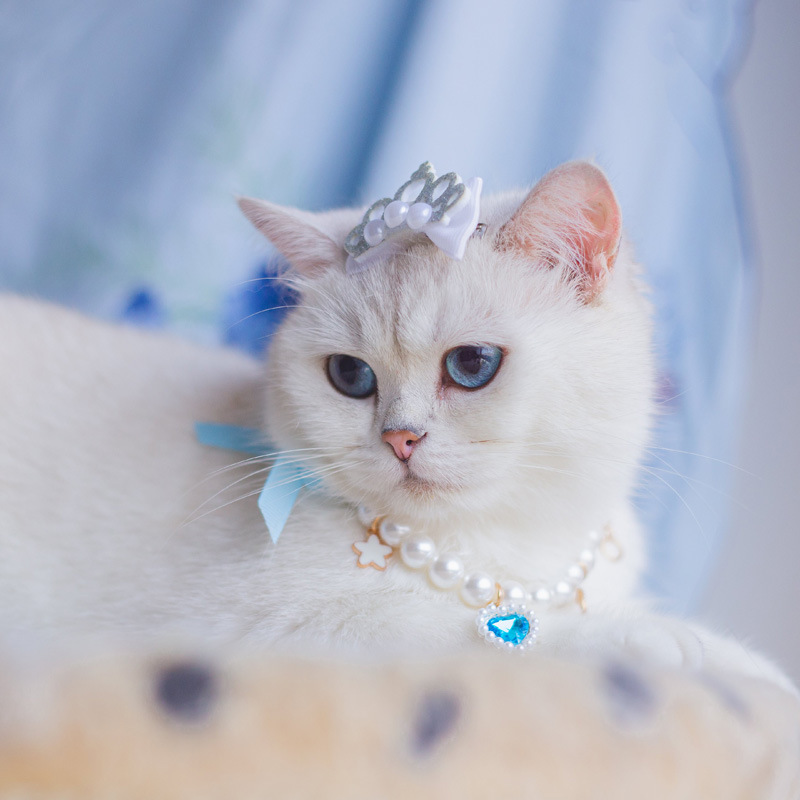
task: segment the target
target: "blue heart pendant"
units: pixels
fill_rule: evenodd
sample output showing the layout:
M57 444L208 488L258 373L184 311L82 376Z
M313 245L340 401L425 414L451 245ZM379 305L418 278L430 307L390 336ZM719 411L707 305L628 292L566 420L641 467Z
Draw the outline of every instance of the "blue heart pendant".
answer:
M524 616L516 614L492 617L487 623L488 630L493 633L506 643L511 643L516 646L522 643L529 633L530 629L530 625L528 621Z
M480 633L487 642L503 649L519 651L524 651L535 643L538 631L538 621L525 605L491 605L481 610L476 621Z

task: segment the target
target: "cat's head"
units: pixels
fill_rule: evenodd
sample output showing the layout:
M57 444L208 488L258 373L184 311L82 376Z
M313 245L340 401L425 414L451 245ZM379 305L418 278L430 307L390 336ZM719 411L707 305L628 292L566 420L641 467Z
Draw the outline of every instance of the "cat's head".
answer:
M363 212L351 209L315 215L244 198L239 202L245 213L293 265L287 277L299 293L299 305L288 314L270 345L266 418L270 438L319 475L332 494L397 517L418 520L527 514L556 525L583 513L588 518L627 495L647 433L651 406L650 313L621 234L620 210L604 174L588 163L569 163L548 174L532 191L484 198L480 220L487 227L469 241L463 260L451 260L423 235L412 236L382 261L357 274L346 274L344 240Z

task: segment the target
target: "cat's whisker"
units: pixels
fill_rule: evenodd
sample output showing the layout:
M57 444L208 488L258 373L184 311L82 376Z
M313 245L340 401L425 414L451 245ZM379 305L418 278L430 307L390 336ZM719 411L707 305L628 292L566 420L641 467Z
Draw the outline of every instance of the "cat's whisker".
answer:
M338 446L325 446L323 447L313 447L299 448L291 450L273 450L223 467L211 474L211 475L246 464L250 462L262 460L275 460L282 457L291 456L298 453L314 455L322 455L344 449Z
M242 288L250 284L255 284L269 281L274 280L278 276L263 276L261 277L246 279L236 282L232 284L233 288Z
M734 494L711 483L683 474L666 461L659 459L667 466L661 467L645 464L640 467L642 471L670 485L664 475L669 476L671 475L679 479L690 489L709 511L715 510L700 490L710 491L716 493L726 501L743 510L747 510L747 506Z
M214 470L195 482L181 493L181 497L185 497L190 494L196 491L207 482L227 472L260 463L265 463L270 459L265 456L256 456L249 458L240 460L220 468Z
M326 477L335 472L347 469L351 469L360 466L367 461L363 459L355 461L343 462L339 462L325 466L315 470L307 470L307 477L311 479L316 479L322 477ZM292 482L291 478L285 482ZM275 484L279 486L284 484Z
M687 390L685 388L684 390L675 394L669 396L657 398L654 402L657 406L670 404L687 394Z
M225 487L221 489L197 507L192 514L211 499L242 480L255 474L266 471L272 467L267 462L273 460L264 456L256 456L251 458L245 459L215 470L200 480L196 482L182 493L180 497L185 497L196 491L207 482L228 472L249 466L253 466L259 464L268 464L263 468L242 477ZM191 513L188 518L191 518Z
M668 461L654 453L650 453L665 466L661 467L645 464L640 467L645 471L649 471L654 470L660 473L671 474L683 481L689 488L693 489L705 503L705 500L697 487L706 490L712 491L718 494L727 501L732 502L740 508L745 508L738 498L726 490L705 481L683 474ZM710 504L706 503L706 506L710 508Z
M664 478L656 473L651 472L650 474L664 485L675 495L691 516L704 539L706 546L710 547L711 543L702 524L688 502L681 493Z
M728 492L713 485L682 473L671 463L649 448L651 457L657 459L663 466L643 464L639 467L643 472L657 477L656 473L664 475L671 475L685 482L697 495L704 504L709 505L698 489L705 489L719 493L724 498L738 502ZM525 448L525 454L530 455L536 455L544 457L562 454L558 451L563 449L563 443L537 441L534 446L538 449ZM583 454L581 458L594 461L625 466L629 463L624 459L616 459L606 456L599 456L595 454ZM502 440L486 440L485 443L494 443ZM613 437L620 440L625 441L622 437ZM542 449L552 445L552 449ZM689 453L689 455L700 455ZM659 478L663 481L663 477Z
M257 489L238 496L201 514L193 516L179 527L184 527L187 525L192 524L209 515L217 512L235 503L253 496L258 495L263 491L264 485L264 481L259 481L259 485ZM288 485L297 483L297 478L293 477L272 485L272 489L280 488ZM245 476L245 479L256 477L255 473Z
M652 454L664 465L660 467L650 464L643 464L638 467L644 471L652 470L662 473L674 476L688 483L693 483L703 488L722 493L727 499L732 499L729 495L719 488L713 485L682 473L673 465L656 454ZM581 459L604 463L626 466L630 465L627 460L592 454L583 454ZM539 455L548 455L548 453L539 453ZM537 453L532 453L525 451L528 455Z
M654 445L645 447L645 453L665 466L659 468L652 464L641 464L640 469L658 480L671 489L686 507L701 530L703 529L685 497L659 473L671 474L680 479L692 490L706 507L710 509L710 504L702 494L697 487L712 491L741 508L746 508L738 499L729 492L714 485L686 475L679 471L672 463L655 451L683 455L706 460L737 471L750 477L757 478L754 474L730 462L706 454ZM636 444L620 436L606 433L609 437L626 444Z
M272 461L281 456L285 456L295 453L312 453L317 452L321 455L333 451L340 451L344 449L354 449L355 446L328 446L324 447L316 447L300 448L293 450L276 450L237 461L219 468L211 472L204 478L195 485L198 486L210 479L228 471L259 462Z
M195 507L191 513L182 521L178 527L181 528L193 523L198 519L202 518L203 514L198 515L198 512L218 497L235 486L245 481L255 478L264 473L269 471L270 467L266 467L261 469L248 473L219 490Z
M241 483L252 479L270 471L272 467L268 466L253 471L228 484L207 498L195 508L186 520L181 524L186 524L193 520L195 514L206 506L216 498Z
M490 439L471 440L466 443L470 444L512 444L517 445L520 443L518 439L488 438Z
M646 474L660 481L677 492L677 490L669 480L670 476L678 478L685 484L686 489L691 491L695 497L707 510L712 511L713 507L703 495L700 489L715 490L728 500L738 504L736 499L728 495L722 490L717 489L709 484L687 478L679 473L649 466L644 466L640 469ZM688 506L688 499L684 497L685 502Z
M643 472L666 483L664 476L674 476L682 481L696 494L698 498L707 508L711 507L700 490L705 489L719 494L725 499L734 503L740 507L744 506L730 493L712 484L682 473L667 461L656 454L651 454L665 466L643 464L638 468ZM596 462L628 466L628 462L624 459L616 459L606 456L599 456L595 454L583 454L582 459ZM546 452L526 451L526 455L550 455ZM668 484L675 491L672 485Z
M574 477L586 480L591 479L591 476L571 471L545 465L537 464L516 464L514 465L521 468L532 469L552 473L565 475L570 477Z
M215 498L227 491L231 488L247 480L257 476L262 475L272 469L273 464L268 465L253 471L233 481L226 486L220 489L200 504L192 514L201 509ZM323 457L324 454L313 454L286 460L291 465L299 465L315 459ZM319 470L306 470L310 476L315 476Z
M233 487L241 483L259 476L271 470L272 466L271 464L262 468L252 471L223 487L198 505L192 512L178 527L183 527L201 518L205 514L197 516L197 512L201 510L216 498ZM298 464L322 457L322 454L314 454L288 460L290 464ZM307 470L309 477L316 477L324 473L324 468L315 470ZM253 459L248 459L244 461L252 463ZM294 482L295 478L292 478L290 482ZM275 486L282 486L282 483Z
M640 483L632 489L632 496L637 497L646 496L656 502L662 509L667 510L669 507L666 501L651 487Z
M260 494L264 488L262 483L257 490L248 492L214 508L207 511L191 520L192 523L211 514L219 511L237 502ZM359 461L354 463L330 465L330 467L319 470L314 474L314 478L329 477L334 474L360 465L364 461ZM293 477L274 484L270 488L274 490L288 486L292 486L293 492L298 479Z
M734 470L757 480L761 480L760 476L734 463L712 456L705 454L689 451L660 446L652 445L645 449L652 454L652 450L659 450L664 452L689 456L714 462Z
M196 513L199 511L216 497L238 484L244 481L258 477L259 473L263 473L269 470L269 466L247 474L223 488L197 506L177 525L170 531L164 539L161 545L161 551L165 548L176 533L204 518L208 515L244 498L260 493L263 488L263 481L259 481L260 487L255 491L225 503L201 514Z
M645 446L644 450L654 455L653 451L657 450L663 452L688 456L713 462L737 471L749 477L759 479L759 476L743 468L736 464L717 457L702 453L674 448L653 444ZM613 434L598 427L599 433L617 441L634 446L639 447L639 443L630 440L617 434ZM575 430L585 430L585 427Z
M306 479L314 480L322 477L326 477L338 471L349 469L359 466L366 461L362 460L343 462L338 462L315 469L308 469L303 477ZM296 476L291 476L282 481L270 485L273 489L297 483L298 479ZM253 477L253 475L249 475L245 477ZM266 470L260 470L261 473Z
M689 456L713 462L740 472L745 475L758 479L757 475L729 461L702 453L656 445L649 445L644 448L645 452L667 464L669 463L658 455L655 451ZM568 432L592 430L611 439L639 448L639 443L596 427L592 429L587 426L573 429ZM564 442L535 441L531 446L538 447L546 447L563 448ZM499 443L520 444L516 440L489 439L471 443ZM687 479L687 476L680 476Z
M259 277L241 280L235 283L233 286L237 288L246 286L247 284L264 282L275 281L279 282L284 281L284 276L277 274L275 275L263 275Z
M190 524L193 524L211 514L214 514L231 505L253 496L259 495L263 489L263 483L260 483L259 488L239 496L199 515L195 516L186 523L178 527L178 529L185 527Z
M283 310L301 307L301 304L284 304L261 309L233 322L225 328L225 333L229 332L238 325L252 318L272 311Z
M322 287L298 274L294 273L285 275L284 282L296 292L302 296L304 301L303 304L305 308L323 313L326 313L324 309L312 305L308 302L308 298L313 295L321 298L329 304L330 308L335 309L339 309L341 304L327 291Z
M683 494L667 480L656 472L651 469L646 467L642 467L643 470L662 483L676 496L685 507L697 525L702 534L706 536L705 529ZM539 471L561 474L581 480L590 480L593 478L588 475L544 465L530 464L519 464L518 466L523 468L541 470ZM707 537L705 542L708 544Z

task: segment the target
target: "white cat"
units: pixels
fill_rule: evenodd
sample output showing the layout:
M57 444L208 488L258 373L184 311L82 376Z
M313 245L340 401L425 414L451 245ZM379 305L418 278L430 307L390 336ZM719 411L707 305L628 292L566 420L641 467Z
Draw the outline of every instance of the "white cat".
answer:
M133 634L198 633L213 639L382 653L484 647L473 623L476 612L453 590L434 588L424 569L409 569L396 554L385 570L359 569L353 545L368 538L356 510L362 504L431 541L437 552L460 558L467 573L482 572L512 597L562 583L560 602L535 604L541 651L601 655L619 647L662 662L727 667L784 681L776 670L735 643L648 613L634 597L644 562L644 545L629 501L652 421L651 312L629 247L621 237L621 213L605 176L592 165L573 162L550 173L528 195L511 193L483 201L481 236L470 239L463 260L450 259L423 236L413 236L383 261L358 274L346 274L344 240L362 214L354 209L315 215L243 198L241 208L293 265L288 278L301 295L271 343L265 382L261 366L241 356L94 322L59 309L6 296L0 304L0 364L5 384L0 400L0 631ZM220 473L238 457L197 444L192 424L200 420L262 426L276 447L318 476L322 485L301 495L278 544L271 544L254 500L267 472L263 459ZM625 557L615 563L598 556L588 532L611 529ZM459 577L458 562L441 567L444 579Z

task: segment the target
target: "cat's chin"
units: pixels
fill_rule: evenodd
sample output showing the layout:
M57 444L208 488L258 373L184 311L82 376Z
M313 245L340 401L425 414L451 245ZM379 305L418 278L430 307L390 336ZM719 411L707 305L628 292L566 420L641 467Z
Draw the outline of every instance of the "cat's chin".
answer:
M453 493L457 488L429 480L411 472L409 472L402 480L400 484L401 489L413 497L426 501L440 499L443 495Z

